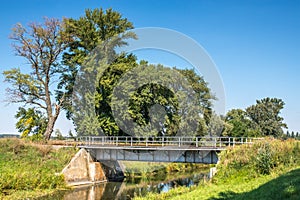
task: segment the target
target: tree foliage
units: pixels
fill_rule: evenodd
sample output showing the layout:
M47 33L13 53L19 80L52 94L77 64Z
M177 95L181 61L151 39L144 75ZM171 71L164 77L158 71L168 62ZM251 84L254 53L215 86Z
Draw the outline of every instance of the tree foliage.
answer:
M238 109L234 109L228 112L226 116L225 120L232 125L232 129L229 134L231 136L239 136L237 137L246 136L250 137L261 136L276 136L274 137L282 136L283 132L283 128L287 128L287 125L282 121L284 120L280 115L281 110L284 108L284 104L283 100L275 98L264 98L264 99L256 101L256 104L249 107L244 110Z
M203 116L208 116L211 111L211 102L214 98L211 94L206 82L192 70L184 70L173 68L169 68L159 65L144 64L142 63L133 70L127 73L120 82L117 88L114 89L120 93L115 92L115 96L123 96L125 91L130 94L126 102L126 98L116 102L112 106L117 110L116 113L123 113L118 118L123 118L120 126L130 134L146 136L166 136L183 135L188 136L203 135L207 133L207 124ZM128 107L124 104L129 104Z
M132 24L119 13L110 9L105 11L101 9L88 10L78 19L64 19L63 24L59 20L46 18L43 24L32 23L26 28L18 24L13 31L12 38L15 42L14 49L17 55L24 57L30 64L31 68L24 73L18 68L3 72L7 81L13 85L7 90L10 95L9 101L15 103L23 103L29 106L29 109L20 108L16 116L19 120L16 127L26 136L31 133L39 135L43 130L44 139L49 139L53 131L53 128L62 108L67 111L67 117L81 122L75 125L79 134L94 134L99 133L99 129L103 130L106 135L127 135L116 121L112 109L112 98L115 87L119 85L120 79L130 71L140 66L146 66L146 72L140 72L147 76L150 70L155 71L164 67L160 65L148 65L145 60L138 64L135 55L123 53L117 54L114 48L127 44L126 39L136 39L135 34L127 31L133 28ZM205 135L212 113L212 100L215 99L203 78L199 76L192 70L184 70L174 68L170 70L182 75L187 85L191 86L196 103L188 99L184 100L184 91L178 81L169 82L174 78L170 75L163 78L168 84L164 86L154 82L150 82L136 89L130 97L128 113L130 118L140 127L146 126L153 122L158 129L155 135L174 135L180 130L184 130L190 134ZM72 100L77 76L80 70L93 74L101 74L101 76L90 76L94 78L95 88L94 93L85 93L77 100L87 104L93 104L95 108L85 110L72 104ZM77 85L77 90L85 91L87 85ZM192 126L200 126L197 132L188 130ZM91 59L91 55L96 59L96 63ZM155 76L161 76L158 71ZM158 108L159 113L153 108ZM185 106L180 105L183 101Z
M16 123L16 127L21 134L21 137L24 138L28 137L31 133L34 138L43 138L43 135L46 129L47 124L47 120L41 111L30 108L26 109L21 107L19 107L19 109L15 117L20 120Z
M104 10L101 8L92 10L88 9L85 11L85 15L79 18L80 19L67 18L64 20L66 33L74 40L68 45L68 51L64 53L63 57L63 61L64 65L68 66L68 71L64 73L60 78L59 88L65 90L67 94L64 94L68 100L63 104L64 108L67 112L67 118L72 118L72 96L77 73L84 64L92 52L98 46L108 41L119 34L124 34L114 45L114 47L119 46L125 45L124 38L135 38L135 34L126 33L124 32L133 28L132 22L130 22L119 13L111 9ZM111 47L112 52L109 52L113 58L114 61L116 56ZM59 97L63 95L63 94L60 94ZM111 60L108 62L112 62Z
M256 127L248 116L246 111L245 111L241 109L232 109L234 110L230 110L226 115L225 119L226 123L230 124L232 128L231 129L227 134L229 135L227 136L238 137L253 137L260 136L260 134Z
M130 133L124 131L116 121L112 109L112 98L114 89L118 85L121 78L130 71L138 66L147 65L147 62L143 61L138 64L134 55L125 53L117 54L113 49L118 46L126 45L125 39L136 38L135 35L127 31L133 28L133 24L111 9L104 11L101 9L86 10L85 16L75 19L65 19L67 33L72 36L73 41L69 46L69 51L64 54L63 59L64 64L69 67L68 73L63 73L59 87L68 91L68 97L71 99L74 90L81 90L81 96L76 104L70 104L67 100L63 107L68 111L67 117L74 119L76 125L76 129L79 135L90 134L98 134L103 131L107 135L125 135ZM130 115L122 117L126 120L130 118L139 126L146 126L152 120L159 128L158 134L174 135L178 129L178 124L180 120L178 117L178 108L176 100L173 93L167 88L157 84L150 83L138 88L130 98L130 107L128 111ZM195 114L205 116L200 120L196 122L200 124L201 129L199 133L203 134L210 118L211 112L211 100L215 98L211 94L206 82L192 70L181 70L174 68L174 70L186 77L187 82L191 85L198 101L198 106L202 108L201 113ZM89 74L96 79L96 85L94 93L85 92L85 88L79 88L85 84L76 85L76 76L80 71ZM153 116L150 118L151 107L156 104L162 106L166 116L165 123L161 123L158 119ZM84 104L94 104L95 108L89 108L83 109ZM101 74L101 76L93 76L93 74ZM86 76L80 80L86 81ZM148 68L156 68L153 66L148 66ZM188 127L188 123L184 126Z
M256 105L251 106L246 109L247 114L257 127L263 136L280 136L284 133L282 128L287 128L287 125L282 121L284 120L280 115L281 110L284 108L285 103L281 99L273 98L265 98L261 100L257 100L257 101Z

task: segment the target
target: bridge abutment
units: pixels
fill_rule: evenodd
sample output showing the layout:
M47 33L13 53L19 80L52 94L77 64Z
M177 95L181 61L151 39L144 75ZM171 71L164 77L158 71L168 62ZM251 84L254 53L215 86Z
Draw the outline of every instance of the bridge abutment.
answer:
M88 153L85 149L81 149L72 159L68 165L63 169L62 174L64 175L66 182L70 185L77 185L86 184L90 183L107 181L107 178L105 174L105 171L102 166L99 162L95 162L89 152Z

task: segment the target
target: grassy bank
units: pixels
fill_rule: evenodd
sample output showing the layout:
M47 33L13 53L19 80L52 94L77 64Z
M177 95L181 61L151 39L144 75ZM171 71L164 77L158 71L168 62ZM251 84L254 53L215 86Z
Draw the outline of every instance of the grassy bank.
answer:
M209 171L209 166L207 165L198 164L184 163L165 163L153 162L125 161L121 161L124 166L124 173L127 178L128 178L150 177L159 174L163 174L165 175L178 172L182 173L186 172L190 172L194 170L200 171L201 170L205 171Z
M69 162L76 151L74 148L62 148L58 150L54 150L49 146L36 144L18 139L0 139L0 199L22 199L45 194L48 194L58 189L62 189L66 187L63 176L59 174L67 163Z
M250 146L240 146L226 150L220 154L220 162L217 167L219 171L212 181L206 182L198 186L189 188L182 187L173 189L167 193L159 194L150 194L144 198L135 198L138 199L153 199L157 200L162 199L233 199L270 199L274 200L278 199L299 199L300 195L300 142L293 140L282 141L269 139Z

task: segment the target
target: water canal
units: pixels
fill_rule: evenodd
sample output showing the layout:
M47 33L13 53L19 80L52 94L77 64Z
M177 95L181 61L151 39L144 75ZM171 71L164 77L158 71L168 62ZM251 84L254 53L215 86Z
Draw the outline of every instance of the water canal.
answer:
M178 172L174 173L174 172L166 174L159 173L155 175L151 176L142 177L134 178L125 178L123 182L108 182L87 186L78 187L72 190L66 191L60 191L53 195L40 198L38 200L59 200L57 199L72 200L76 199L85 200L129 200L136 196L145 196L148 192L160 193L169 191L171 188L175 188L180 186L184 186L188 187L200 184L204 179L208 179L208 171L206 170L197 169L192 172L186 172L182 173Z

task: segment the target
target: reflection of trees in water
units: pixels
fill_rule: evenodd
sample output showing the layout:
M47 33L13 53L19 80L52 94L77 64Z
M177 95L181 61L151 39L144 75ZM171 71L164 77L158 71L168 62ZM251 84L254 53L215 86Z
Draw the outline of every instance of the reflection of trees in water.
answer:
M102 196L100 197L102 198L98 197L97 198L97 199L106 200L111 200L116 198L114 197L117 197L120 192L121 191L122 191L123 186L125 186L124 182L108 182L106 183L105 184L105 190Z
M127 200L131 199L136 196L145 196L149 192L159 193L166 192L173 188L181 186L188 186L197 185L202 179L208 176L204 174L191 174L187 176L180 178L175 179L172 177L178 177L177 175L167 176L165 172L164 177L160 175L156 175L154 179L156 179L154 182L150 177L150 181L144 183L145 179L140 178L138 184L134 184L126 182L110 182L102 183L88 187L84 187L75 189L71 191L58 192L57 194L41 198L38 200L62 200L60 199L69 200L80 199L87 200L85 199L92 200L96 199L99 200Z
M133 185L139 184L143 184L143 183L147 184L152 183L159 182L167 180L168 176L168 174L166 170L166 168L160 168L159 170L143 172L140 172L140 176L137 176L135 173L135 176L130 176L126 177L126 183L135 184Z
M159 193L166 192L173 188L181 186L188 186L188 187L199 183L200 181L201 180L207 176L206 174L193 174L189 176L177 179L170 180L170 176L168 177L169 179L162 182L162 181L155 182L155 185L153 182L143 183L134 187L130 184L123 188L123 191L120 191L120 195L117 199L123 200L124 199L130 199L134 197L135 196L144 196L149 192Z

